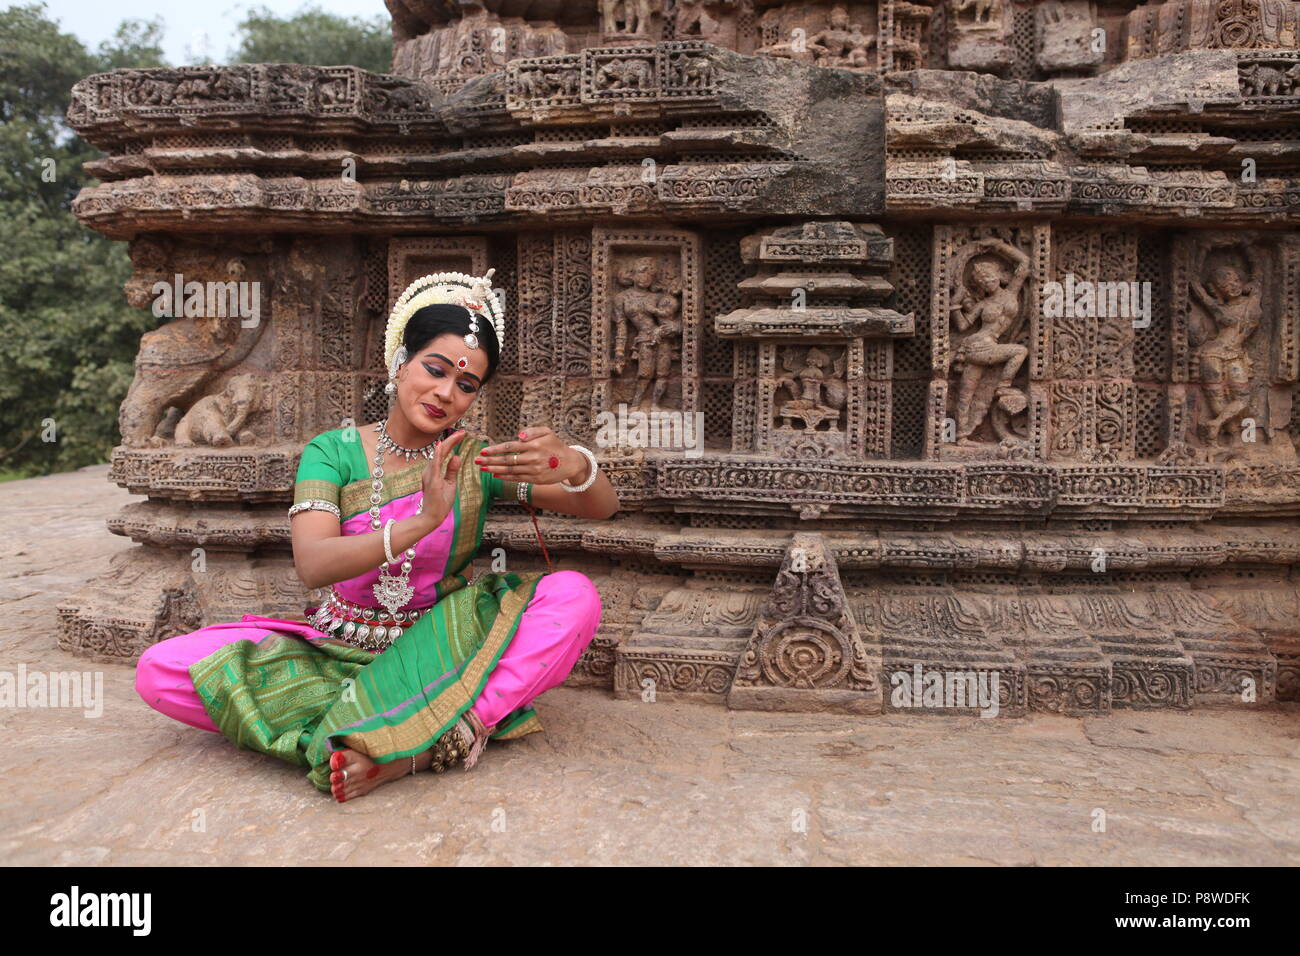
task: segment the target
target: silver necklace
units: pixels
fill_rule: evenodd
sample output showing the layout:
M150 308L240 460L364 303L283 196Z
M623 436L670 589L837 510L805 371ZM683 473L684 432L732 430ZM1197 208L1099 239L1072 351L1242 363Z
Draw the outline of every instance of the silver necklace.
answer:
M383 465L385 448L409 459L419 454L429 460L433 459L437 446L441 443L442 437L419 449L409 449L399 445L391 439L386 430L386 422L381 422L376 427L378 437L372 472L371 506L369 510L372 530L379 531L383 528L380 516L384 474ZM378 580L373 588L377 601L392 614L409 602L414 595L414 587L409 583L416 547L413 543L402 556L401 573L396 576L390 575L388 562L380 563ZM416 514L422 513L424 499L422 494Z
M389 450L396 454L404 456L408 462L417 455L422 455L425 459L430 460L434 457L436 448L446 435L446 430L434 441L418 449L407 448L396 443L387 432L387 421L378 423L376 430L378 435L377 446L378 457L376 463L382 463L382 454L383 450Z

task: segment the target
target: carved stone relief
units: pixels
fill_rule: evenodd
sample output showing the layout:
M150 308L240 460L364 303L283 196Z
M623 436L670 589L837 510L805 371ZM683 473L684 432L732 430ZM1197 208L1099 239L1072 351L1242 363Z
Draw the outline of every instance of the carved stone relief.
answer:
M1045 230L1036 227L1000 229L985 235L986 230L944 229L939 230L940 254L936 257L933 362L936 377L931 384L931 415L928 456L938 458L997 458L1017 460L1041 456L1042 417L1029 388L1031 351L1028 344L1039 329L1038 293L1049 241Z
M841 584L834 559L820 534L799 534L792 538L771 593L760 613L748 643L739 661L728 695L729 706L748 709L803 710L835 710L863 714L880 713L879 649L870 647L859 630Z
M591 371L594 378L593 408L611 412L622 403L632 409L664 409L693 414L698 408L700 293L700 245L696 234L671 230L632 230L597 227L593 233Z

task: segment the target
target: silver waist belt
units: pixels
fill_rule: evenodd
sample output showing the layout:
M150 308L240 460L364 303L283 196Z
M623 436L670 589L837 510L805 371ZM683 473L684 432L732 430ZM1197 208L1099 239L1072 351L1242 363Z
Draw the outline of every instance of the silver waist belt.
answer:
M387 648L411 625L430 609L426 607L398 611L392 614L385 608L356 604L344 599L331 589L330 595L316 610L310 620L311 626L323 633L367 650L379 651Z

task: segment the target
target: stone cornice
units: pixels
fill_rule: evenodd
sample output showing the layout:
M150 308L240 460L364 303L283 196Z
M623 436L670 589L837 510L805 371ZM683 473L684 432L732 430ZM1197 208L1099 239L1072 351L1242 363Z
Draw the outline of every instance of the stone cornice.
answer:
M919 520L964 517L1111 517L1131 520L1153 515L1201 522L1221 513L1282 515L1300 512L1300 467L1224 467L1216 465L1162 465L1138 462L1071 464L1012 461L943 462L933 461L796 461L717 453L695 459L654 450L635 457L618 457L612 450L601 466L629 505L705 503L720 513L798 516L792 500L817 512L807 517L884 515ZM132 492L170 501L282 503L287 508L301 448L131 448L119 445L113 452L109 480Z
M784 513L812 517L834 514L901 514L968 517L1014 515L1028 518L1085 513L1092 515L1176 514L1183 518L1199 513L1208 517L1225 502L1223 469L1213 466L1162 466L1139 463L1064 465L1012 461L971 463L786 461L708 456L695 460L663 459L656 463L654 494L661 499L744 503L768 514Z
M118 239L144 231L237 230L337 231L341 228L400 232L405 222L456 224L590 218L601 214L694 217L880 213L884 203L883 101L878 77L743 56L705 43L676 41L635 48L614 48L511 62L507 71L475 78L449 97L418 81L346 67L266 65L116 71L85 78L74 87L68 122L84 137L114 154L91 167L107 181L82 191L73 208L82 221ZM584 127L619 125L628 135L580 134ZM631 122L648 121L663 132L643 135ZM577 141L562 142L573 128L581 131ZM312 140L308 150L285 139ZM569 168L536 168L560 162Z
M993 532L825 531L839 567L848 570L996 571L1006 573L1081 573L1105 575L1097 571L1099 554L1104 555L1107 572L1202 568L1241 564L1282 566L1300 562L1300 531L1292 527L1240 528L1210 526L1148 531L1141 528L1099 532L1003 529ZM648 555L667 565L730 568L778 568L793 530L749 529L671 531L627 526L618 519L581 531L577 545L584 551L619 556ZM484 545L537 552L536 538L530 522L521 518L489 518ZM548 545L573 537L562 534L570 519L547 517L541 526Z
M999 163L930 161L890 163L887 184L887 210L892 213L912 212L951 213L954 209L996 215L1036 213L1075 214L1111 219L1129 218L1146 222L1184 220L1190 216L1218 222L1300 221L1300 178L1259 176L1255 183L1243 183L1215 170L1161 171L1114 162L1074 163L1067 168L1052 162Z
M1133 527L1106 531L1025 529L930 531L838 530L826 533L842 569L872 570L995 571L1010 573L1094 573L1098 555L1103 554L1108 572L1203 568L1242 564L1281 566L1300 562L1300 530L1290 526L1188 526L1182 529ZM670 566L773 567L779 566L790 531L766 529L678 530L645 526L635 516L598 523L542 512L539 520L548 548L555 552L646 557ZM140 543L180 549L202 547L212 551L251 551L267 545L289 546L289 518L279 507L250 511L230 506L195 508L182 504L147 501L130 504L108 522L110 530ZM495 511L487 518L483 548L501 547L540 554L532 523L522 515Z

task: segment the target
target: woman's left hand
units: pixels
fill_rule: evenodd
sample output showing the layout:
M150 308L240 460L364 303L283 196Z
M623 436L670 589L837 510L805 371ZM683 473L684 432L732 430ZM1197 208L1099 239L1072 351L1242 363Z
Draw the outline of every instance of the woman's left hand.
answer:
M482 449L475 461L482 469L490 472L502 480L546 485L566 481L572 484L581 484L588 474L589 464L585 456L567 446L549 426L531 426L520 431L518 439L488 446Z

